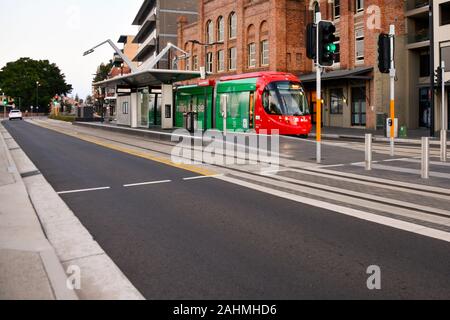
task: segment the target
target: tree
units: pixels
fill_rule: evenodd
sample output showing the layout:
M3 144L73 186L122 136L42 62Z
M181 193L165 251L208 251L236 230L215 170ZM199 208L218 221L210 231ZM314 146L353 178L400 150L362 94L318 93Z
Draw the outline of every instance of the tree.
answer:
M17 100L20 98L23 111L28 109L32 106L36 106L37 101L41 112L48 112L48 103L56 95L66 95L72 91L72 85L66 83L65 76L61 71L57 65L46 60L35 60L28 58L22 58L14 62L10 62L4 67L0 73L0 86L7 95ZM37 88L37 82L39 82L39 87Z
M88 95L85 100L86 105L92 105L93 103L93 99L91 95Z
M106 64L102 63L97 69L96 77L95 77L93 81L94 83L102 81L107 79L109 74L111 71L113 67L113 62L111 59L108 64Z

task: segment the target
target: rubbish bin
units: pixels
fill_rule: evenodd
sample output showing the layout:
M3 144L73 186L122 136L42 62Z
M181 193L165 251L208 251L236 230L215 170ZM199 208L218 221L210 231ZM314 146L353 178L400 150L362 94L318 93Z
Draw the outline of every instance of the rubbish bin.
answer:
M400 129L399 137L402 138L407 138L408 136L407 127L405 126L401 126Z

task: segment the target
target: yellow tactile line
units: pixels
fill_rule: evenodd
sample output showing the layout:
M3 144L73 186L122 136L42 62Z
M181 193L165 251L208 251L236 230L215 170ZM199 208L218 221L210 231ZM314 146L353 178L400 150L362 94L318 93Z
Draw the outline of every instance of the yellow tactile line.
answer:
M91 143L117 151L128 154L173 167L184 170L192 172L204 176L216 176L218 173L192 165L184 164L179 164L167 159L150 155L146 153L137 151L132 149L115 145L101 141L83 134L75 134L61 129L57 129L53 127L48 126L41 123L33 122L35 124L41 127L60 133Z

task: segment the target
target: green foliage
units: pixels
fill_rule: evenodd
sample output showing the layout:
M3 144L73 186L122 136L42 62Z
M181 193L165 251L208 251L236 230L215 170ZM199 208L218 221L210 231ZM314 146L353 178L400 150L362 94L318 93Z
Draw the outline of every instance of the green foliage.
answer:
M112 69L113 65L113 63L111 59L108 64L105 64L103 63L98 67L96 76L93 81L94 83L102 81L107 79L108 76Z
M10 62L4 67L0 73L0 87L7 95L16 99L21 98L22 111L28 109L32 106L36 106L36 98L39 97L38 104L41 112L48 112L49 103L55 95L66 95L72 91L72 86L66 83L65 76L61 71L56 64L52 64L47 60L41 60L37 61L29 58L22 58L14 62ZM40 84L38 91L36 83L38 80Z
M62 121L69 122L73 122L77 119L76 118L75 116L59 115L55 115L53 114L49 116L50 119Z

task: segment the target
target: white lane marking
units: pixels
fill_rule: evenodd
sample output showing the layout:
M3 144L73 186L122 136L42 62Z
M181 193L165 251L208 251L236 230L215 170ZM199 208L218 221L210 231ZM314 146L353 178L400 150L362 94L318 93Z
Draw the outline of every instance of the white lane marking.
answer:
M259 174L263 175L275 175L282 172L292 171L289 169L280 169L276 170L272 170L264 171Z
M183 178L184 181L188 181L195 180L211 178L215 178L223 176L223 174L219 174L219 175L200 176L193 177Z
M163 180L161 181L145 182L141 183L127 184L122 187L128 188L129 187L133 187L149 185L161 184L173 182L170 180Z
M398 158L394 159L390 159L384 160L381 162L389 162L402 161L406 161L410 158Z
M430 161L431 166L432 165L439 166L443 166L450 167L450 163L446 162ZM405 159L401 160L398 161L400 161L414 163L421 163L421 159Z
M325 202L291 194L251 183L242 181L227 176L218 179L231 183L276 196L301 203L331 211L363 220L375 223L389 227L413 233L432 238L448 242L450 242L450 233L411 223L366 212L328 203Z
M299 169L292 169L293 171L303 173L308 173L311 171L318 173L322 173L328 175L339 177L359 179L372 182L384 184L390 186L394 186L406 188L411 188L417 190L423 190L429 192L434 192L443 194L450 195L450 190L447 188L436 187L419 184L398 181L380 178L373 177L366 175L354 174L346 172L342 172L324 169L310 167L307 171Z
M375 169L394 172L398 172L412 174L420 176L421 172L420 170L399 167L380 165L374 165L373 168ZM436 172L430 172L430 176L433 177L439 178L450 179L450 174L446 173ZM355 166L361 166L363 165L356 164L352 164Z
M61 195L66 194L81 193L86 192L99 191L104 190L108 190L112 188L110 187L102 187L98 188L94 188L84 189L75 190L65 191L57 192L57 194Z

